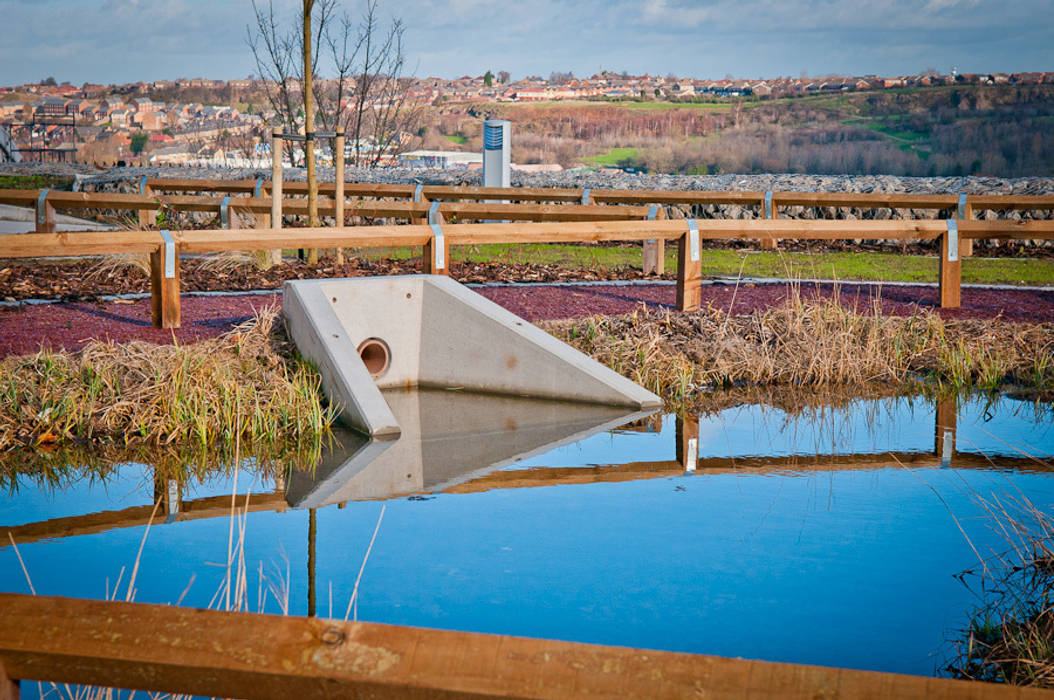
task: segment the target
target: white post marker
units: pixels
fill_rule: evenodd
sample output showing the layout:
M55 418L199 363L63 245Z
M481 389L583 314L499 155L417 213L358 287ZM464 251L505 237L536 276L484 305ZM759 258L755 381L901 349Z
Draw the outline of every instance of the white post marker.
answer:
M433 233L434 239L434 261L436 269L445 269L445 258L444 254L445 246L445 237L440 224L438 210L440 202L436 201L431 204L428 214L427 219Z
M688 242L689 248L689 261L694 262L699 261L701 256L700 247L700 239L697 221L694 219L687 219L689 234Z

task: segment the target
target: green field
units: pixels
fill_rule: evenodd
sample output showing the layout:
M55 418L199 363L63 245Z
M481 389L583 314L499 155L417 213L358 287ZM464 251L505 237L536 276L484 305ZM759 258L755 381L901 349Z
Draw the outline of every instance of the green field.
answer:
M446 139L456 144L462 145L467 142L467 138L463 136L459 135L443 135Z
M705 250L702 257L702 273L708 277L774 277L795 279L814 278L875 281L937 282L938 262L936 257L867 252L791 253L777 251ZM477 246L455 246L451 248L451 259L457 261L549 264L568 269L615 269L641 266L642 250L638 247L623 247L553 244L493 244ZM1054 287L1054 261L1022 258L970 258L962 260L962 282L995 284L1048 285ZM372 259L391 257L403 259L420 255L420 250L407 248L370 249L365 255ZM676 247L669 244L666 248L666 270L672 273L676 270Z
M639 150L635 148L611 148L607 153L592 157L584 158L583 161L587 163L604 167L614 167L618 165L620 161L636 159Z

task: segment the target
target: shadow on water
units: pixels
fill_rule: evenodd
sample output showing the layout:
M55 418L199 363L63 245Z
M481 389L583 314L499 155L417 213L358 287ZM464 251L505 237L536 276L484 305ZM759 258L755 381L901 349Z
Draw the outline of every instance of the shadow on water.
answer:
M220 464L124 461L112 454L51 479L35 478L28 462L5 474L10 489L0 505L0 590L26 592L7 534L13 536L40 593L98 598L152 524L137 585L139 601L207 606L211 587L200 582L215 574L213 563L225 559L233 501L247 512L244 558L264 568L283 569L289 614L342 615L368 546L372 550L356 606L362 620L922 674L938 671L948 631L958 627L976 602L954 576L1001 546L974 498L1011 491L1049 512L1054 503L1054 422L1049 406L1000 396L766 397L722 396L702 415L628 413L622 409L441 391L386 392L404 433L395 441L371 441L340 430L323 454ZM388 513L373 542L380 506Z

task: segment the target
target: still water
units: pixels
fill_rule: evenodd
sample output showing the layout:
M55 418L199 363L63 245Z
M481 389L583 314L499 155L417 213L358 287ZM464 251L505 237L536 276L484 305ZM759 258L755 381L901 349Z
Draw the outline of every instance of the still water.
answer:
M6 532L13 534L37 593L91 598L126 597L130 572L145 536L134 592L136 601L209 607L226 575L229 542L242 528L229 517L232 490L240 509L248 501L243 533L249 609L342 617L375 530L353 613L360 620L929 675L948 661L949 643L979 601L954 575L979 564L973 548L985 555L1005 549L976 497L1025 498L1048 513L1054 506L1054 422L1049 409L1009 398L976 397L938 405L921 397L866 400L789 412L770 405L743 405L694 419L517 399L485 399L445 391L388 394L404 432L397 442L368 442L346 433L315 469L264 479L248 461L240 471L185 483L157 479L151 467L129 463L105 480L86 476L49 490L25 481L0 501L0 590L24 593L30 590ZM161 504L147 533L155 499Z

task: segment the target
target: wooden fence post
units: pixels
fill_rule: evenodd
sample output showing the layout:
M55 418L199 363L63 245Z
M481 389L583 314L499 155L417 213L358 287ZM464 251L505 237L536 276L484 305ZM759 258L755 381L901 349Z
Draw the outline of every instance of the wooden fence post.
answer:
M776 219L776 214L772 191L767 191L762 200L762 211L764 219ZM759 242L760 249L765 250L776 250L778 247L776 238L762 238Z
M678 309L682 311L693 311L699 309L701 302L701 264L700 237L696 219L687 219L688 231L678 239L678 269L676 302Z
M282 181L283 177L282 156L283 143L281 130L276 128L272 133L271 153L272 157L271 204L270 224L273 229L282 229L282 202L283 192ZM270 257L273 264L281 263L282 249L270 250Z
M45 188L41 190L37 198L35 209L35 232L40 233L55 233L55 210L53 206L47 202L47 197L50 190Z
M139 227L143 230L148 229L157 223L157 216L158 210L154 209L141 209L137 211ZM138 189L140 195L149 196L153 193L147 183L148 177L144 176L140 180Z
M20 685L19 680L15 679L9 677L4 666L2 659L0 659L0 700L19 700L20 696Z
M345 204L345 138L343 128L337 128L335 132L334 177L334 210L336 227L341 228L345 226L344 208ZM339 265L344 263L343 248L337 247L334 251L334 258Z
M449 275L449 247L441 227L445 222L443 215L438 210L439 202L432 202L426 219L432 230L432 236L424 247L422 267L424 274Z
M159 328L179 328L181 324L181 315L179 289L179 278L180 274L177 245L168 230L161 230L162 243L156 252L151 253L151 301L153 326Z
M652 274L663 275L665 268L664 238L645 240L643 244L643 274L648 275ZM657 204L652 204L646 220L660 220L666 218L665 209Z
M956 218L961 221L966 220L974 220L973 206L969 203L968 196L960 193L959 197ZM961 257L968 257L972 256L974 243L973 239L963 239L960 243L960 253Z
M959 308L961 303L961 262L959 252L959 236L957 220L953 219L947 219L947 231L941 235L941 247L939 273L939 281L940 303L941 308Z

